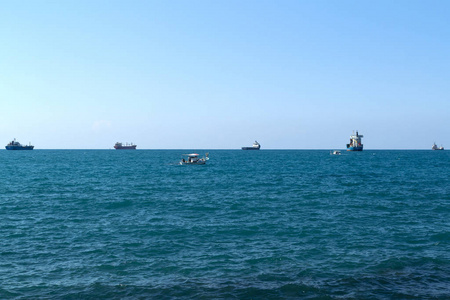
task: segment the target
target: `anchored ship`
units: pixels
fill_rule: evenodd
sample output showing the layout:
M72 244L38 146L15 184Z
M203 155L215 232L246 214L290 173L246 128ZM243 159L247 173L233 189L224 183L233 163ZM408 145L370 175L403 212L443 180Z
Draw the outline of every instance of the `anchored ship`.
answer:
M242 150L260 150L260 146L261 147L259 143L256 140L251 147L242 147Z
M438 147L435 142L432 147L432 150L444 150L444 148L441 144L441 147Z
M137 146L132 143L131 144L127 144L127 142L124 146L122 143L118 142L117 141L114 147L117 150L135 150Z
M347 151L362 151L363 149L363 145L361 142L361 138L363 138L363 135L359 135L357 130L355 135L354 131L353 133L350 137L350 142L351 143L347 144Z
M6 150L33 150L34 148L34 146L30 144L28 145L23 145L16 141L15 137L14 140L9 143L5 146Z

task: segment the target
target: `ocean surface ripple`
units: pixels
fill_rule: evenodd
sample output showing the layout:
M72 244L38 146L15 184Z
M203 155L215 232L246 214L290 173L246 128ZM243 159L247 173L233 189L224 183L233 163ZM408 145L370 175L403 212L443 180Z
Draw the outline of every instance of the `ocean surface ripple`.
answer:
M0 299L148 299L419 299L450 299L450 155L448 151L381 151L346 152L338 156L319 150L264 150L258 151L210 150L210 159L206 165L182 166L177 163L186 150L147 150L125 151L101 150L35 150L31 151L0 151L0 204Z

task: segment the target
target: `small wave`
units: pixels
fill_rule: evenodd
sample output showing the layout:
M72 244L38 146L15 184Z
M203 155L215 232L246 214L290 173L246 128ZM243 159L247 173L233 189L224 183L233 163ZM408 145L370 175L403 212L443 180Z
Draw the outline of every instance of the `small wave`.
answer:
M107 206L108 209L117 209L129 207L133 205L133 202L130 200L125 200L123 201L119 201L111 203L110 202Z

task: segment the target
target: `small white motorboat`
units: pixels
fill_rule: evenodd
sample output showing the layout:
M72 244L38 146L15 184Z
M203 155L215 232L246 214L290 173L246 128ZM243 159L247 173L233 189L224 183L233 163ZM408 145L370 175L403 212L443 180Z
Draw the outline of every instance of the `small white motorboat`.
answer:
M204 157L200 158L199 159L199 154L193 153L191 154L183 154L188 158L182 158L181 162L180 160L180 165L201 165L206 164L206 161L209 160L209 153L206 153Z
M341 151L337 150L333 150L335 151L330 151L330 154L333 155L341 155Z

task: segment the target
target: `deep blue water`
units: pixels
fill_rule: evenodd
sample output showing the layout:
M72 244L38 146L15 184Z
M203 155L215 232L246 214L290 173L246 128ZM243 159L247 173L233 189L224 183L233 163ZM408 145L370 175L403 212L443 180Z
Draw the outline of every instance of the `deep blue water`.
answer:
M31 151L0 151L0 299L149 299L446 299L450 299L450 151L362 151L333 156L328 151L284 150L239 151L211 149L208 164L201 166L183 166L176 164L186 150L147 150L125 151L103 150L35 150Z

